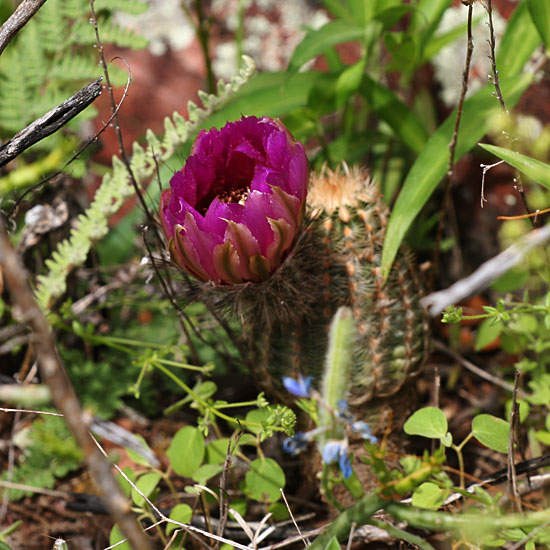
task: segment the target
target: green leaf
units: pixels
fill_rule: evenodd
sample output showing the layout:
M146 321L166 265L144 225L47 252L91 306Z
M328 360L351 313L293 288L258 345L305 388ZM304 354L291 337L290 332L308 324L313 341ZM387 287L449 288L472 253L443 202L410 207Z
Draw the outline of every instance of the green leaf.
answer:
M489 414L481 414L474 417L472 424L472 432L477 439L483 444L488 447L499 452L508 453L508 442L510 427L508 422Z
M437 509L442 505L445 500L446 493L439 486L434 483L426 482L416 488L412 497L412 505L418 507L428 509Z
M239 119L243 116L264 116L279 117L296 108L307 105L308 96L318 74L314 72L296 74L290 78L284 73L261 73L230 97L226 104L207 119L201 128L222 127L226 122Z
M169 517L173 520L183 524L188 524L191 520L193 513L192 509L189 505L182 503L184 504L177 504L172 510ZM179 528L177 525L169 523L166 527L166 534L169 535L173 531Z
M506 27L504 34L501 39L496 56L496 65L501 79L516 76L520 73L536 48L540 43L540 37L530 15L526 2L520 2L514 11ZM508 104L507 98L503 97Z
M391 89L384 86L367 75L364 74L359 91L380 118L386 122L394 131L404 144L411 148L415 152L420 153L428 138L428 134L414 113L403 103L398 98Z
M550 50L550 0L527 0L526 2L533 22L536 27L543 42L548 50Z
M484 320L478 328L475 340L475 350L478 351L490 344L499 337L503 329L503 324L500 322L495 322L495 318L489 318Z
M205 453L204 439L199 429L191 426L186 426L178 431L175 435L167 451L167 456L169 457L173 470L179 475L186 477L191 477L201 464Z
M335 536L333 536L328 542L324 548L324 550L341 550L340 544Z
M208 480L222 472L224 466L220 464L202 464L193 474L192 479L201 485L205 485Z
M455 27L444 33L434 36L425 46L423 54L423 61L426 62L443 48L457 39L461 36L466 33L468 27L467 23L464 23ZM473 29L481 22L482 18L478 17L473 19L472 24Z
M350 96L356 92L361 82L366 64L366 59L364 56L360 61L346 68L339 76L336 83L335 93L336 97L336 106L338 107L344 104Z
M342 19L350 19L351 16L347 7L345 3L340 0L322 0L324 5L326 9L333 14L335 18Z
M409 435L418 435L429 438L438 439L445 437L448 430L448 424L445 416L442 410L436 407L429 406L420 409L416 411L409 417L404 426L404 431Z
M536 430L535 435L536 439L545 445L548 446L550 445L550 432L543 430Z
M384 30L389 29L395 25L404 15L413 9L413 7L409 5L402 5L390 7L381 11L377 12L374 19L382 23Z
M150 496L156 487L161 478L161 475L157 473L147 473L139 477L136 485L146 497ZM144 498L140 495L136 489L132 488L132 499L135 505L139 507L143 506L145 502Z
M248 412L246 416L246 421L248 422L261 424L264 422L266 422L271 415L271 410L268 408L264 408L260 409L254 409ZM264 429L260 427L250 426L246 426L247 430L254 434L260 434Z
M456 109L430 138L410 170L406 178L391 214L384 243L381 266L385 277L387 277L401 243L412 222L425 204L446 172L449 156L448 146L451 140L454 127L456 114ZM483 137L489 128L489 112L498 107L490 86L486 86L465 101L454 161L457 161ZM532 80L532 75L524 75L501 81L501 88L509 108L513 107Z
M484 144L479 143L480 147L490 152L523 173L531 179L550 190L550 165L544 163L538 160L526 156L520 153L504 148L492 145Z
M251 462L250 469L246 474L245 479L247 494L253 498L260 501L267 500L273 502L278 500L281 496L280 489L285 487L285 476L283 471L279 465L273 459L267 458L263 459L259 458Z
M145 466L151 466L150 462L143 456L139 453L132 449L126 446L126 450L130 459L137 464ZM133 436L140 441L144 448L149 450L153 453L142 435L137 434Z
M125 539L125 537L116 523L112 529L110 533L109 542L111 546L116 545L117 550L132 550L132 546L128 542L124 542L120 544L116 544Z
M333 45L361 39L365 36L365 28L343 21L332 21L318 29L308 31L303 40L298 44L293 53L288 66L287 73L288 77L298 71L302 65L314 57L322 53Z

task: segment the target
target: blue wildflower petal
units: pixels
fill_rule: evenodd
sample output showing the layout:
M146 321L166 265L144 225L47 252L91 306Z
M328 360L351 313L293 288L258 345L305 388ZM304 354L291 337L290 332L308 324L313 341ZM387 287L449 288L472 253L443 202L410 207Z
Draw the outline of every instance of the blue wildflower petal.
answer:
M337 441L331 440L326 443L323 448L322 453L322 459L324 463L329 464L338 461L340 455L343 449L342 441Z
M293 456L297 456L301 452L306 449L309 440L308 435L302 432L297 432L294 437L288 437L284 440L282 445L283 451Z
M342 449L339 459L339 466L341 471L344 478L347 479L351 476L352 472L352 468L349 460L348 455L346 450Z
M313 377L308 377L304 378L300 375L297 380L293 378L289 377L283 377L282 382L287 391L294 395L298 397L307 398L310 394Z
M366 422L362 421L356 421L351 425L351 429L353 433L358 433L363 439L368 440L372 443L375 443L379 440L374 436L372 435L372 431L370 427Z

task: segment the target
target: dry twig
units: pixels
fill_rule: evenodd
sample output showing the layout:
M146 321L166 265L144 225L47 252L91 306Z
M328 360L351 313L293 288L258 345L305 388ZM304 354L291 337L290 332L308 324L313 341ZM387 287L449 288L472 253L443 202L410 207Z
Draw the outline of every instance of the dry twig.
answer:
M0 54L1 54L10 41L25 24L29 21L45 2L47 0L23 0L17 8L5 22L0 29Z
M440 216L437 231L433 259L433 266L430 278L430 283L429 288L433 289L436 277L438 272L441 250L441 244L447 212L450 206L452 182L454 171L455 156L460 125L465 98L468 88L468 84L472 54L474 49L472 28L473 8L473 1L470 0L466 1L461 2L468 6L467 29L467 49L465 65L462 77L462 87L457 109L455 124L451 141L449 145L449 161L444 186L444 196L440 212Z
M60 105L51 110L22 130L11 139L0 147L0 168L15 158L25 150L34 144L57 131L87 107L101 94L102 88L100 83L103 78L98 78L83 88Z
M467 277L458 281L446 289L429 294L420 300L420 304L429 309L430 316L436 316L449 306L457 303L469 296L484 290L496 279L521 262L525 255L534 248L543 244L550 240L550 224L531 231L501 253L484 263L473 273Z

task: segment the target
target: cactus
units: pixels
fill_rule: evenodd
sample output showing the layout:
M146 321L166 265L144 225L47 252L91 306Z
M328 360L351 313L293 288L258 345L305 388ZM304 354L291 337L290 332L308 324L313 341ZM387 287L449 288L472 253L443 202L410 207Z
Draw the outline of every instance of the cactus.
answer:
M323 375L331 319L341 305L350 308L354 320L348 404L360 419L379 424L383 417L378 412L421 368L426 347L426 323L417 304L420 291L409 254L402 252L387 280L382 277L380 258L389 213L374 185L363 171L346 167L333 171L325 168L308 182L307 159L303 145L296 141L280 121L268 118L244 117L221 128L200 132L184 167L172 177L169 188L162 193L159 218L175 263L194 277L192 297L203 301L215 310L230 310L241 322L248 347L244 359L265 391L285 401L282 377L312 376L318 388Z
M421 370L427 347L427 321L418 305L421 289L413 268L411 254L404 250L397 259L387 281L383 281L379 263L389 211L376 187L362 170L344 167L335 171L325 169L312 177L305 225L293 251L280 268L268 281L240 291L234 305L241 319L251 353L248 363L259 385L269 394L288 401L281 383L282 376L313 376L318 387L321 381L330 322L338 307L345 305L351 308L356 325L348 401L350 408L358 417L368 420L376 432L386 428L385 410L390 407L396 424L401 424L408 409L399 405L403 400L399 391Z

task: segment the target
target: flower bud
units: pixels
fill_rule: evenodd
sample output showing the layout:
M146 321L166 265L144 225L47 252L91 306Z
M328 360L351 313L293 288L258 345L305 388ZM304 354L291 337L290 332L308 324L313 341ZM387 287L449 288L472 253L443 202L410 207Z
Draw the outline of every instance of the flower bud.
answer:
M227 124L221 129L202 130L194 143L191 154L182 170L175 173L170 182L170 188L164 191L161 198L160 218L174 261L183 269L198 279L219 284L234 284L265 281L281 264L293 247L303 217L308 177L307 160L302 144L295 140L281 122L267 117L259 118L251 116Z

